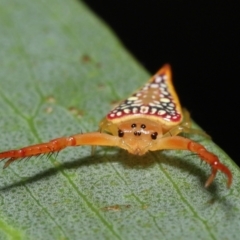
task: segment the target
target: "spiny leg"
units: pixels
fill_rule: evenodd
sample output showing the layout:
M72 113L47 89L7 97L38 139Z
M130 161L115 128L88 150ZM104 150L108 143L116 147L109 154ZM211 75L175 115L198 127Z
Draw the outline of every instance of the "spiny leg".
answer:
M207 187L211 184L214 179L216 175L218 170L222 172L226 175L228 179L227 183L227 187L230 187L232 183L232 174L228 167L221 163L216 155L215 155L207 150L204 146L189 139L184 138L179 136L175 136L171 137L168 137L159 139L155 146L150 150L160 150L171 149L175 150L179 149L184 150L188 150L197 154L200 158L211 166L212 170L210 177L208 179L205 184L205 187Z
M58 152L67 147L72 146L88 145L93 146L119 146L119 138L108 134L96 132L91 132L93 133L78 134L68 137L63 137L52 140L48 142L29 146L16 150L11 150L0 153L0 161L8 159L5 164L4 168L8 167L11 163L17 160L33 156L37 156L41 154L47 154L51 153Z

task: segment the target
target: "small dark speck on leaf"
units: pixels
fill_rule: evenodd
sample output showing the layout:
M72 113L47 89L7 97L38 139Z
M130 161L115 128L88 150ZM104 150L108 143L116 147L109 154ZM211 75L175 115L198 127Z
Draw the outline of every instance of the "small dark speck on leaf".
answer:
M211 198L208 202L207 200L207 204L211 205L214 204L216 199L215 198Z
M84 112L83 111L78 109L75 107L69 107L69 109L68 110L74 115L80 118L84 115Z
M83 63L87 63L91 62L92 59L91 59L89 55L85 54L81 56L81 60Z
M127 209L131 207L131 205L120 205L116 204L116 205L107 206L100 209L103 211L114 211L114 212L123 210Z
M102 90L103 89L105 88L105 85L101 83L99 84L98 85L98 89Z
M103 65L99 62L93 61L93 60L89 55L85 54L83 55L82 55L80 59L82 63L90 63L90 62L94 63L97 68L101 68L102 66Z

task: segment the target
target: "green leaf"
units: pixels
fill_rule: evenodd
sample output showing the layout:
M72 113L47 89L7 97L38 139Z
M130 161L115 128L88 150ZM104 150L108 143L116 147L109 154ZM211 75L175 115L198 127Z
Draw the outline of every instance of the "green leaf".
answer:
M234 181L231 189L226 189L226 177L219 172L214 182L208 189L204 189L204 183L210 173L209 165L200 164L199 158L186 151L166 151L150 153L142 157L136 157L115 148L98 148L95 155L91 157L91 149L87 147L70 148L50 157L39 157L13 164L5 170L0 170L0 239L153 239L237 239L240 219L239 184L239 170L226 154L213 143L195 135L194 139L200 142L217 155L233 171ZM133 91L144 84L149 75L131 56L124 48L109 29L80 2L72 0L31 1L27 0L0 0L0 59L1 63L0 74L0 151L14 149L58 137L97 130L99 122L107 113L115 102L125 98Z

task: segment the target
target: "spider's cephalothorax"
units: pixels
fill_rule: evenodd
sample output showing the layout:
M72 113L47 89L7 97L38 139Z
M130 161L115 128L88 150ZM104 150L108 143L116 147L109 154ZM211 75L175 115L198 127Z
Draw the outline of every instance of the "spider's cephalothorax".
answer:
M124 121L119 123L116 130L116 134L119 138L119 146L124 149L125 149L130 153L137 155L142 155L146 153L148 151L154 148L154 146L157 142L159 138L160 140L162 136L162 128L152 120L141 118L137 119Z

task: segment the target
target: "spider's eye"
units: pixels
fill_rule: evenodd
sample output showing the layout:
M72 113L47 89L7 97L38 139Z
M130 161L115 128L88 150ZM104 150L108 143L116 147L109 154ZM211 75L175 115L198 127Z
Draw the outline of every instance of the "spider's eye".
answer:
M142 123L141 128L145 129L147 127L145 126L147 125L143 124Z
M156 132L155 132L151 134L151 138L154 140L158 139L157 138L158 133Z
M140 136L141 134L141 132L139 131L135 131L134 134L136 136Z
M136 126L136 124L134 123L130 126L133 128L137 127Z
M119 129L118 131L118 135L119 137L123 137L124 136L124 132L123 131Z

